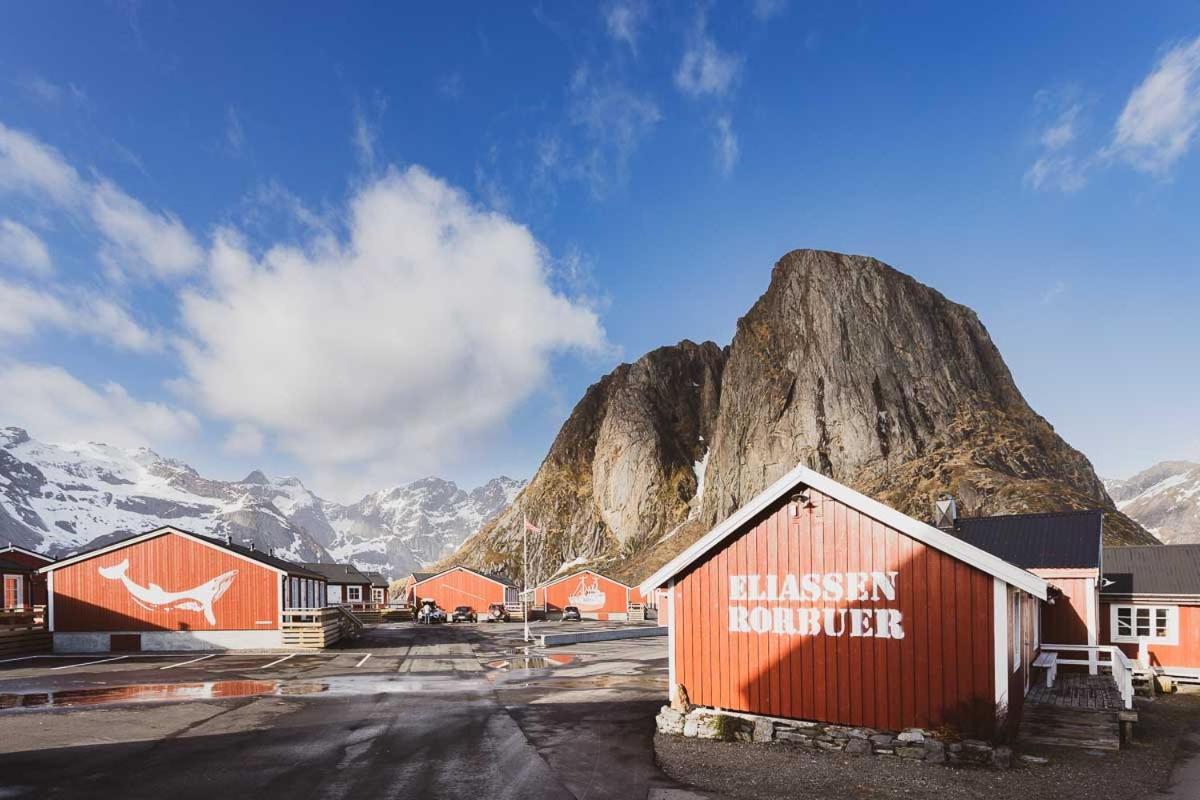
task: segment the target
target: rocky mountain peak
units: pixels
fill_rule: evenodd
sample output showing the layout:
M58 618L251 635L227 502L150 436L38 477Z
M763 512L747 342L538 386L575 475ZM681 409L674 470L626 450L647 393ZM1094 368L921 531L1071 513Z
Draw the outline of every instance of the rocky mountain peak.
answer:
M30 438L28 434L24 429L17 427L10 426L0 429L0 447L9 448L29 442Z
M1145 531L1117 511L1086 458L1064 442L1027 404L976 313L874 258L814 250L793 250L775 263L767 290L740 320L729 348L683 341L619 366L588 389L567 419L534 478L510 508L469 541L453 560L519 574L520 516L526 513L547 531L531 549L531 579L538 580L577 558L604 562L615 573L638 580L800 461L918 518L928 519L934 498L955 493L965 514L986 514L1104 507L1110 542L1152 542Z
M1148 529L1164 542L1172 544L1200 543L1200 462L1178 460L1161 462L1127 479L1109 480L1104 483L1120 510Z
M241 483L246 484L270 485L271 481L262 471L255 469L249 473L246 477L242 479Z

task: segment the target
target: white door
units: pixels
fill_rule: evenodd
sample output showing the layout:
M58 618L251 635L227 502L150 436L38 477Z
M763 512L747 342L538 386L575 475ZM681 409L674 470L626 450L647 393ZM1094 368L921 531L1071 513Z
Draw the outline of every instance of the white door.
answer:
M331 604L339 604L342 602L341 585L328 585L327 592L328 602Z

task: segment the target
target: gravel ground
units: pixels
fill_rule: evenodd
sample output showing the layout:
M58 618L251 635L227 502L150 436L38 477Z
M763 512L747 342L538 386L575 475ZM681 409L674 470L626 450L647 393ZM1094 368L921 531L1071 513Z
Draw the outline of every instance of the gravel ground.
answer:
M758 800L805 797L845 800L889 800L893 798L938 798L942 800L1034 800L1041 798L1060 800L1133 800L1150 796L1167 783L1180 735L1200 727L1200 695L1176 695L1139 701L1140 722L1135 726L1136 742L1117 753L1094 754L1071 748L1020 748L1016 751L1050 758L1049 765L1026 765L1014 758L1014 767L1008 771L929 765L898 758L858 756L813 751L784 744L750 744L715 742L657 734L655 741L659 764L672 778L729 798L754 798Z

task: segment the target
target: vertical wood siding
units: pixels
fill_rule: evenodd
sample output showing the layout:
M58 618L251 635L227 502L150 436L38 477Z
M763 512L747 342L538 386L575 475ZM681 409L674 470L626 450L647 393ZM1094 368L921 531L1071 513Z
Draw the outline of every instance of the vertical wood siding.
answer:
M995 715L993 653L993 577L915 540L811 489L813 508L801 509L794 519L782 499L675 581L673 603L679 617L675 629L676 681L684 685L692 702L702 705L793 718L885 729L950 725L970 733L990 733ZM903 615L903 639L731 631L730 605L766 606L770 609L898 609ZM784 600L730 601L730 576L865 572L897 572L895 600Z
M1152 662L1155 666L1200 668L1200 606L1192 605L1179 605L1179 628L1178 645L1152 644L1148 646ZM1100 622L1101 643L1114 644L1111 638L1111 612L1110 603L1104 602L1101 609ZM1138 654L1137 644L1120 643L1119 648L1132 659L1136 659ZM1167 602L1144 604L1148 605L1169 606L1174 604Z
M47 583L45 574L35 573L29 577L29 583L25 596L25 603L35 605L47 605ZM3 552L0 557L21 565L36 569L46 566L48 562L44 560L16 550Z
M451 610L460 605L470 606L477 612L485 612L491 603L505 603L505 586L490 580L465 569L457 568L446 573L416 584L413 594L416 603L431 597L441 609Z
M1096 594L1088 591L1087 576L1057 576L1036 572L1063 593L1053 603L1044 605L1042 613L1042 642L1054 644L1088 644L1087 619L1087 603L1098 603ZM1092 573L1090 577L1098 581L1097 573Z
M600 608L591 609L579 608L584 617L606 620L614 614L624 616L627 612L631 594L628 586L589 570L555 581L537 590L535 602L543 604L547 611L560 611L568 605L574 605L570 599L578 587L582 577L590 584L593 578L606 599Z
M271 630L279 628L278 606L282 575L266 567L171 532L63 567L54 572L55 629L62 632L188 630ZM238 571L225 593L212 604L216 624L210 624L201 611L176 608L143 608L120 580L104 578L97 570L114 566L128 559L127 578L144 588L156 584L168 593L192 589L230 570Z

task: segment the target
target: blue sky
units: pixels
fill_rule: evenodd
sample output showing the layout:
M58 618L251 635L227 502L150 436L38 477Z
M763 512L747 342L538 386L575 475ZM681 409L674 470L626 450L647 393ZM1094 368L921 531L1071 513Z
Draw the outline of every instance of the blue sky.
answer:
M12 4L0 33L0 419L48 440L88 438L153 447L223 478L258 468L299 475L318 490L341 498L434 472L469 485L500 472L528 477L582 390L617 363L683 338L729 342L736 320L765 288L773 261L793 247L815 247L874 255L975 309L991 332L1030 403L1107 475L1125 475L1162 458L1200 458L1196 311L1200 295L1200 13L1194 4L1160 4L1155 13L1082 4L981 9L965 4L806 4L784 0L692 4L619 1L596 4L365 5L336 15L306 4Z

